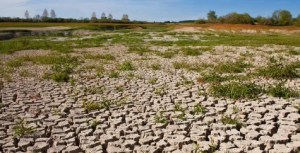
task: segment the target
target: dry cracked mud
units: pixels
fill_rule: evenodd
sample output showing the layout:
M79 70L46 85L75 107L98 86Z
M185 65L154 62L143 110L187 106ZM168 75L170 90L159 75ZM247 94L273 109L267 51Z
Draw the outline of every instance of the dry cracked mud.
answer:
M45 65L27 65L14 69L12 82L3 81L3 86L0 85L0 152L54 153L128 153L132 152L141 153L182 153L215 152L242 153L246 152L257 153L290 153L297 152L300 148L300 115L296 107L300 104L299 97L284 99L261 94L255 99L239 99L219 98L198 93L203 89L207 89L209 84L196 82L196 78L202 75L197 72L173 68L172 63L176 61L186 61L191 62L204 61L211 63L218 61L226 61L239 58L242 53L253 53L253 65L260 66L266 64L266 58L269 54L264 54L256 50L281 50L282 46L268 46L253 48L225 46L214 46L214 53L208 52L198 56L189 56L177 55L169 60L152 54L146 56L140 56L134 53L127 53L128 47L121 45L110 45L112 46L90 48L80 49L69 55L81 55L83 51L93 54L105 54L109 53L116 57L116 61L104 63L106 69L116 66L111 63L120 63L126 60L132 61L135 68L133 71L119 71L119 78L112 78L106 73L97 75L95 70L85 70L73 75L76 83L57 83L51 80L39 80L44 71L50 68ZM299 89L299 78L290 80L285 84L292 88ZM18 72L25 68L35 75L31 77L18 77ZM239 124L227 124L223 122L225 117L238 120ZM259 85L275 81L271 79L255 78ZM98 61L85 59L81 66L100 63ZM11 58L15 56L21 56L24 51L10 55L1 55L3 59ZM160 70L151 70L151 64L161 64ZM155 46L154 50L164 51L170 48ZM299 56L292 56L289 61L297 61ZM197 106L201 107L198 113L194 111Z

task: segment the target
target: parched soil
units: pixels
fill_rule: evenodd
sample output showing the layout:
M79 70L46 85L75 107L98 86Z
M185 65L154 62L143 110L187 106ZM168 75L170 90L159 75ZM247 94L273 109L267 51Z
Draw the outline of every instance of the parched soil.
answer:
M287 51L292 50L298 51L300 47L280 45L248 46L231 46L227 45L207 46L160 46L151 45L149 50L142 53L135 51L145 46L139 44L133 47L133 42L126 44L111 43L113 39L106 42L99 47L76 48L72 53L54 53L71 58L76 56L80 62L70 75L75 82L56 82L50 79L42 79L42 75L52 69L51 65L44 65L36 63L24 62L22 66L10 68L11 82L3 81L3 87L0 83L0 152L79 153L115 153L128 152L143 153L147 152L166 153L192 153L196 152L241 153L247 152L256 153L276 152L291 153L297 152L300 147L300 116L299 112L300 100L299 95L294 97L285 99L264 93L258 94L256 98L242 98L238 99L214 96L210 92L210 86L235 82L249 82L266 87L281 81L273 78L254 75L257 68L267 66L271 57L277 58L284 57L287 63L299 61L300 55L292 55ZM254 74L243 80L232 80L212 83L199 81L202 76L211 70L215 71L221 76ZM245 63L249 63L253 66L236 73L226 73L218 72L216 66L221 63L235 62L240 59ZM17 51L10 55L0 55L2 58L26 56L46 56L53 51L35 50ZM153 32L148 35L147 40L179 41L171 36ZM296 91L300 90L300 78L285 78L285 86ZM176 62L191 64L184 68L173 68ZM164 58L161 53L175 51L172 57ZM97 58L96 55L110 55L116 59ZM22 70L27 70L31 76L20 76ZM9 68L3 61L2 68ZM191 35L187 35L185 39L192 39ZM198 33L194 33L197 37L202 38ZM202 52L196 54L193 49ZM139 39L147 39L143 37L138 36Z

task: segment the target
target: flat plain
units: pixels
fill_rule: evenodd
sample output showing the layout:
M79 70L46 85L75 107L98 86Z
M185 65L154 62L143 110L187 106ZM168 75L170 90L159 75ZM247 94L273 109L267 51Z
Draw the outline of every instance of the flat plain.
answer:
M216 152L241 153L245 152L262 153L288 153L299 152L300 146L300 42L299 27L274 27L235 25L218 25L162 24L150 25L66 24L23 24L19 26L5 23L0 25L0 34L3 38L0 43L0 152L69 153L118 153L129 152L144 153L149 152L177 153L181 152L188 153Z

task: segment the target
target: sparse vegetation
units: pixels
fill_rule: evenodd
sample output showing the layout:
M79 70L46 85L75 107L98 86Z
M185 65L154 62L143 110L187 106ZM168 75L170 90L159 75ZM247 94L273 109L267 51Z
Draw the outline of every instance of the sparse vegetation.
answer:
M232 118L230 116L226 115L224 117L223 115L220 121L224 124L232 124L237 126L237 129L240 129L242 127L242 123L239 121L238 117Z
M157 82L158 78L150 78L148 82L151 84L155 84Z
M154 70L160 70L161 66L160 64L151 64L151 69Z
M33 127L28 127L27 122L25 118L21 118L16 121L16 126L15 124L12 128L14 132L14 136L17 137L22 137L26 135L32 134L35 130Z
M154 121L157 123L167 124L165 123L167 123L167 119L161 112L160 114L156 114L154 117Z
M118 78L119 76L119 72L115 71L116 70L111 70L108 74L109 78Z
M267 94L271 95L275 97L281 97L286 99L289 98L294 97L298 97L300 95L299 92L300 91L293 90L284 86L285 82L280 82L270 87L266 90Z
M259 86L253 83L252 83L233 82L226 84L213 84L210 88L210 94L217 97L225 97L235 99L249 99L258 98L259 94L263 92L263 89Z
M130 71L134 70L133 64L129 61L125 61L120 64L122 65L119 65L119 70L124 71Z
M205 114L206 110L205 107L203 107L199 104L195 105L194 104L193 111L194 116L195 115L199 115L200 113Z

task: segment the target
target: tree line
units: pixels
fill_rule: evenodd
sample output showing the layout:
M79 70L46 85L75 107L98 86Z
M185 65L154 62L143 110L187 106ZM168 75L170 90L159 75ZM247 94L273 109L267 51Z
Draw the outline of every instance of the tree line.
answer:
M292 14L287 10L277 10L273 12L272 16L263 17L263 16L252 17L247 13L241 13L233 12L223 16L217 16L215 11L211 10L207 13L207 19L200 19L195 21L195 23L203 23L201 24L208 23L220 23L225 24L223 23L232 24L257 24L261 25L278 26L282 26L293 25L300 26L300 14L295 18L293 18Z
M176 22L165 21L164 23L197 23L201 24L210 23L233 24L254 24L274 26L282 26L293 25L300 26L300 15L294 18L291 13L287 10L277 10L273 12L272 16L263 17L263 16L252 17L247 13L241 13L233 12L222 16L218 16L215 11L211 10L207 13L207 19L191 20L187 20ZM46 22L69 23L73 22L76 23L139 23L143 24L144 23L152 23L154 22L140 21L135 20L131 21L129 18L128 14L124 14L120 19L114 19L112 14L108 14L102 13L100 17L97 17L96 12L92 12L91 18L83 18L79 19L69 18L57 18L56 12L52 9L49 13L46 8L41 15L38 14L32 17L30 15L27 9L24 14L24 18L20 18L0 17L0 22Z
M112 14L109 14L107 17L105 13L102 13L100 18L98 20L96 13L94 12L92 13L91 18L83 18L79 19L69 18L57 18L55 10L51 9L50 14L46 8L41 15L38 14L32 17L31 17L29 12L27 9L24 14L24 18L18 18L4 17L0 17L0 22L42 22L61 23L73 23L71 22L78 23L124 23L149 23L145 21L139 21L135 20L131 21L129 20L129 16L128 14L124 14L121 19L114 19Z

